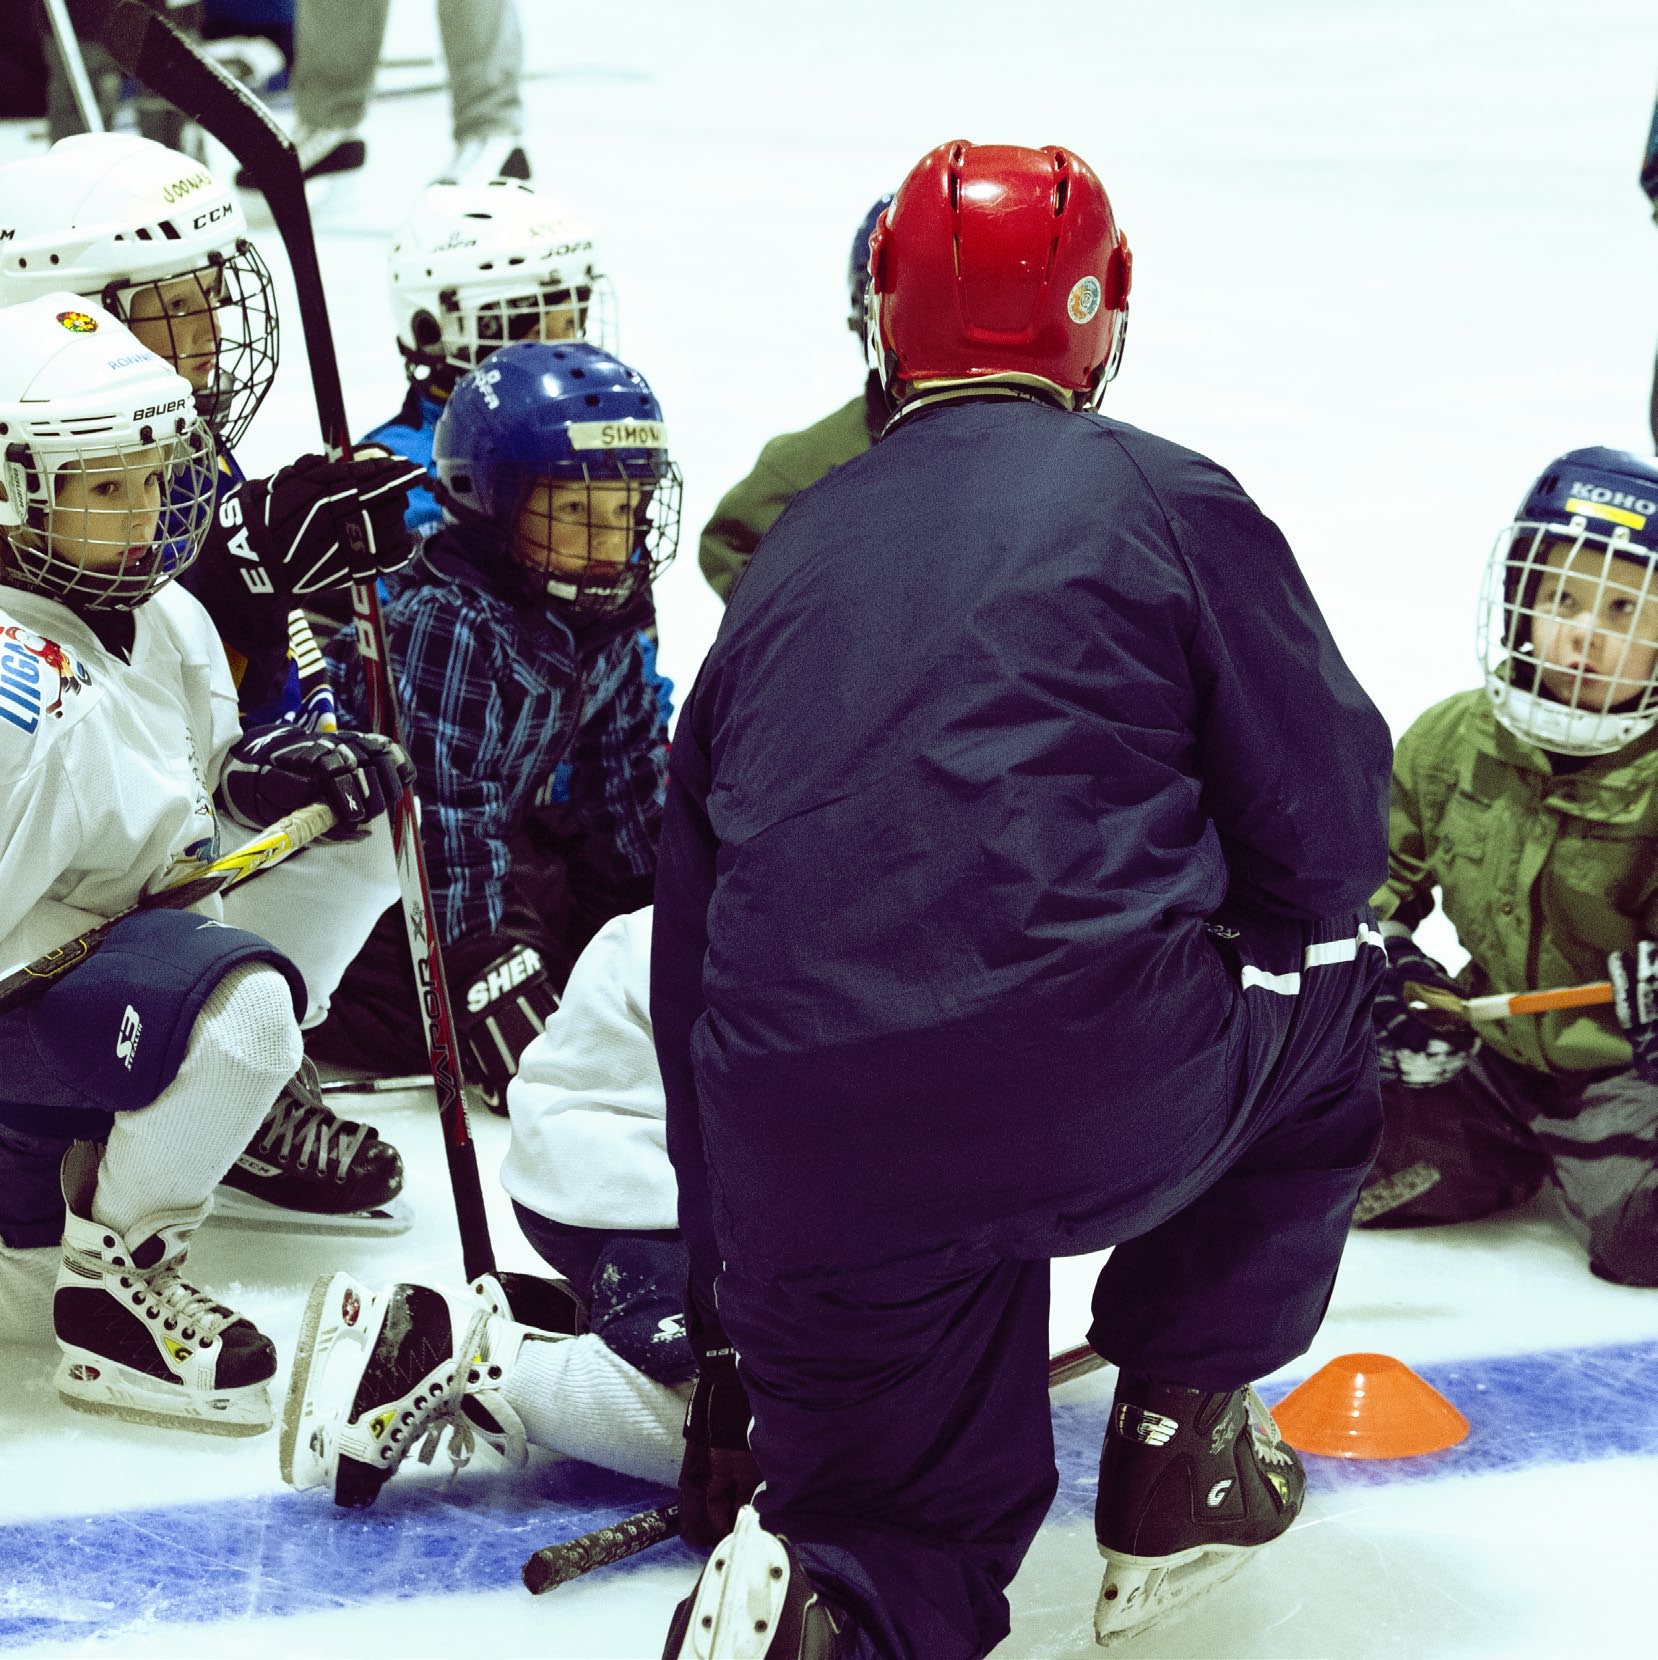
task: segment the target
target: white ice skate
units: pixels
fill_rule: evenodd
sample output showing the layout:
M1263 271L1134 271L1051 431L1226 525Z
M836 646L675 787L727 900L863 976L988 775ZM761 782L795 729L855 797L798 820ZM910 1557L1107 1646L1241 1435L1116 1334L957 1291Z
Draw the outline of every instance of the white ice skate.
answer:
M732 1531L714 1550L691 1597L677 1607L663 1660L834 1660L842 1651L843 1616L826 1602L792 1559L786 1540L765 1530L755 1509L750 1504L739 1511Z
M274 1348L252 1323L180 1277L190 1238L206 1214L206 1208L145 1218L124 1236L92 1220L90 1210L98 1172L98 1151L91 1143L78 1143L65 1158L62 1175L67 1212L54 1298L54 1327L62 1356L55 1381L61 1398L76 1410L222 1435L256 1435L271 1426L268 1384L277 1367Z
M452 1302L434 1288L400 1283L376 1293L343 1272L317 1280L307 1305L283 1416L280 1455L282 1478L299 1489L328 1485L336 1503L350 1508L370 1505L410 1451L430 1463L447 1431L449 1456L456 1471L467 1463L480 1438L510 1462L522 1463L527 1455L523 1426L502 1393L523 1328L492 1315L490 1300L483 1292Z

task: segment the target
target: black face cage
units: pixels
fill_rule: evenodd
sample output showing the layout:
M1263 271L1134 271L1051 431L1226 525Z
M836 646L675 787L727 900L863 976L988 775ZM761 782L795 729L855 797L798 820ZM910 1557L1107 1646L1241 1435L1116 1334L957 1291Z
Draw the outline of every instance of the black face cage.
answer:
M0 562L6 582L60 600L76 611L131 611L196 560L216 513L218 474L213 437L199 416L164 437L142 428L138 443L115 447L94 438L74 447L55 444L46 459L21 441L8 447L5 461L22 470L27 502L26 525L0 528Z
M682 474L672 461L620 461L582 465L549 478L540 469L528 469L515 492L515 524L537 482L587 488L624 485L640 493L634 507L634 542L625 563L590 557L578 573L547 569L525 570L528 585L538 600L553 597L586 618L623 612L675 558L681 527ZM603 535L613 527L604 519L593 517L591 492L585 530L590 547L596 530ZM580 528L582 521L566 520L566 529Z
M223 448L232 449L244 435L272 383L279 358L279 329L274 285L268 268L252 243L240 238L230 257L215 252L198 268L147 282L110 284L101 297L103 306L132 328L135 304L145 300L138 326L147 334L164 321L168 343L157 351L187 373L183 366L194 334L193 320L210 313L218 336L213 384L196 393L196 406ZM170 306L163 292L193 278L197 297L179 307L176 293Z

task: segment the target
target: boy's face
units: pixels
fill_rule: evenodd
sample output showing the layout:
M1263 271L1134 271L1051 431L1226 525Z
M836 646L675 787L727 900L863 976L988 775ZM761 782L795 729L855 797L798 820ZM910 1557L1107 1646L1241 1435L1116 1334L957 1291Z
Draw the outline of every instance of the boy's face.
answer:
M175 278L139 285L128 291L126 324L144 346L170 362L200 393L214 385L221 334L218 312L224 297L224 277L221 268L212 266Z
M1559 702L1600 713L1640 694L1649 685L1658 662L1658 590L1652 569L1643 561L1612 554L1603 547L1555 541L1548 547L1532 608L1531 643L1543 685Z
M73 462L60 469L54 479L54 502L46 533L51 554L66 563L99 572L129 571L138 575L155 556L155 539L166 481L160 448L151 446Z
M518 513L513 550L520 564L556 577L593 586L615 586L639 541L650 492L645 485L618 480L588 484L540 481L529 490Z

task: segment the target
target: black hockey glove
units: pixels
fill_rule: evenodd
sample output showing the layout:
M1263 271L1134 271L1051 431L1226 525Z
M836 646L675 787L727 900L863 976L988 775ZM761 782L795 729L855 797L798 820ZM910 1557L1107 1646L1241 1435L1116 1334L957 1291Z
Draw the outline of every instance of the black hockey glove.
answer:
M710 1550L732 1531L738 1510L750 1501L762 1477L748 1446L747 1435L751 1416L734 1349L723 1345L703 1357L688 1409L684 1430L685 1445L678 1485L681 1535L690 1545Z
M1633 1053L1633 1069L1642 1082L1658 1088L1658 941L1641 940L1633 952L1613 952L1608 958L1608 974L1613 987L1615 1015L1630 1041Z
M220 498L217 521L198 564L207 567L192 585L212 614L270 604L285 613L299 598L357 582L369 582L408 563L415 545L404 523L410 488L426 479L424 468L403 458L374 455L342 462L307 454L267 479L249 479Z
M519 1057L559 1005L559 996L546 971L540 951L533 945L497 933L468 940L446 950L446 966L454 995L457 1032L466 1077L479 1091L492 1112L505 1113L505 1088L518 1069Z
M338 821L327 838L354 841L367 833L366 825L387 811L415 779L415 769L402 747L382 736L356 732L312 733L285 723L248 730L229 752L219 784L220 799L232 818L249 827L264 828L285 814L317 801L333 807Z
M1479 1045L1479 1039L1466 1023L1412 1009L1405 987L1408 982L1445 989L1461 995L1461 990L1442 965L1419 950L1409 932L1384 925L1385 948L1388 961L1373 1004L1373 1020L1377 1037L1379 1070L1382 1080L1412 1088L1426 1088L1445 1083L1462 1071Z

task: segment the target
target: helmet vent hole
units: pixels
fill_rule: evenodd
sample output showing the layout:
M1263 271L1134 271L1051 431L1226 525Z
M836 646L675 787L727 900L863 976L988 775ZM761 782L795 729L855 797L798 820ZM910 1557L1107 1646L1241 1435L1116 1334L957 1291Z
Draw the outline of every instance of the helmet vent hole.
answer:
M597 406L600 401L599 395L592 393L587 393L584 398L584 402L589 406Z
M165 239L170 240L182 240L182 234L171 220L160 221L160 228Z
M1054 208L1055 216L1059 217L1064 214L1069 192L1069 178L1062 173L1057 180L1054 197Z

